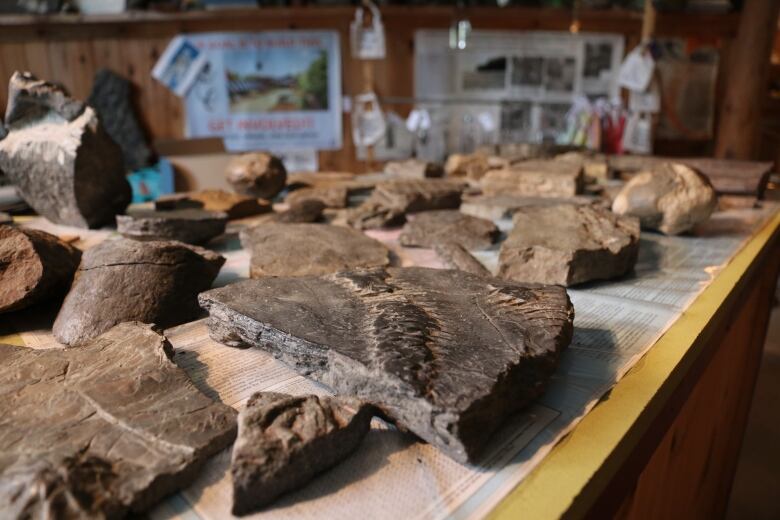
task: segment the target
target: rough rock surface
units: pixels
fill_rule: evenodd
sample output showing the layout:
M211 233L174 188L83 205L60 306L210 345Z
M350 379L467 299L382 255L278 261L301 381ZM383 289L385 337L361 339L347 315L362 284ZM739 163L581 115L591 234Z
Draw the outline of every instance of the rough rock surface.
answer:
M229 445L236 435L236 411L203 395L192 383L185 372L173 363L171 344L147 325L124 322L89 344L77 349L55 349L41 350L0 345L2 404L3 427L0 436L0 507L4 518L118 518L142 512L167 495L188 485L208 457Z
M565 198L549 197L527 197L511 195L494 195L490 196L480 195L480 196L465 198L460 206L460 210L463 214L490 220L496 220L510 218L520 208L539 206L553 206L562 204L583 205L593 204L597 199L586 196L578 196Z
M503 168L508 166L508 162L504 159L479 152L469 154L453 154L448 157L445 163L444 168L446 175L456 177L460 177L475 181L479 181L489 170Z
M438 210L420 213L416 215L406 223L400 236L400 243L405 246L427 247L431 248L442 242L455 242L468 249L487 249L497 240L499 233L498 229L492 221L463 214L457 210Z
M138 240L175 240L192 244L203 244L215 237L224 233L229 216L225 213L208 211L197 209L181 209L165 211L138 210L116 217L117 231L126 237Z
M424 180L397 180L380 183L366 200L359 206L351 210L347 218L350 225L359 229L369 229L402 224L407 213L412 213L430 210L459 208L464 187L461 183L438 179L428 179Z
M53 332L57 340L68 345L80 345L94 338L118 324L127 321L136 321L155 324L162 328L167 328L196 318L200 313L197 300L197 294L210 288L225 260L222 256L205 249L178 242L144 242L124 239L106 241L86 251L73 284L54 323Z
M285 202L292 206L310 200L320 201L326 208L342 208L346 207L348 199L348 187L335 185L328 187L304 187L291 192L285 197Z
M441 164L415 159L409 159L401 161L391 161L386 164L384 168L384 173L397 178L412 179L420 179L442 177L444 174L444 169Z
M457 269L479 276L492 276L485 266L481 263L465 248L461 244L454 242L445 242L437 243L434 248L438 256L447 267L451 269Z
M262 224L243 230L239 235L244 248L251 250L250 276L254 278L269 276L295 276L327 274L350 269L387 266L390 261L390 251L381 243L354 229L324 224Z
M584 178L582 165L565 161L543 160L533 160L515 163L506 168L488 171L480 182L483 193L489 195L544 196L551 197L571 197L582 192L584 185Z
M105 130L112 139L118 144L122 151L125 167L129 171L137 170L149 166L154 157L138 120L132 101L132 89L130 81L108 69L101 69L96 73L90 95L87 102L96 111Z
M674 235L690 230L697 224L708 219L717 205L716 193L709 181L702 175L688 166L678 163L659 163L650 170L639 173L628 182L614 200L612 208L615 213L638 217L643 228L658 230L666 234Z
M80 261L81 251L50 234L42 231L8 226L0 226L0 313L21 309L48 297L64 293L69 287Z
M322 201L314 199L305 199L292 205L285 211L273 215L271 221L279 223L309 223L316 222L321 220L326 206Z
M636 262L639 246L639 222L636 218L619 216L605 209L589 206L560 205L531 207L518 210L513 216L514 227L502 244L499 257L499 276L520 282L554 284L568 286L592 280L615 278L628 273Z
M15 73L10 82L5 124L9 133L0 140L0 168L16 186L20 195L35 211L55 223L81 227L96 227L113 221L113 216L124 211L131 199L131 189L126 179L121 150L103 129L94 110L80 102L73 100L59 87L26 74Z
M155 210L170 210L194 208L201 208L207 211L218 212L227 214L229 219L237 219L272 212L272 207L269 202L255 197L238 194L216 189L198 191L164 196L155 201Z
M355 450L369 430L373 408L354 399L311 395L295 397L276 393L255 393L248 401L245 409L239 414L237 439L233 448L231 470L233 485L233 515L245 515L270 503L278 496L305 484L318 474L336 465Z
M237 156L229 162L226 169L226 179L238 193L270 200L284 188L287 178L287 172L280 158L267 153L248 153Z
M495 278L478 277L462 271L421 268L382 268L339 273L321 277L267 278L244 281L200 294L201 305L210 311L209 328L213 339L230 345L247 344L264 348L299 372L329 386L341 395L350 395L378 406L398 423L461 462L473 461L489 438L507 416L529 404L542 393L562 351L572 338L573 309L564 288L556 286L530 287Z

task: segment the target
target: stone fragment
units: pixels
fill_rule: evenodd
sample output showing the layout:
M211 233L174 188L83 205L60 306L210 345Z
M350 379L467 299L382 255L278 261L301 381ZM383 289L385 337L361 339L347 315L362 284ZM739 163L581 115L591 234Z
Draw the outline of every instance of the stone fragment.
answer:
M650 170L644 171L634 176L614 199L612 210L620 215L631 215L639 218L643 228L658 230L666 234L675 235L692 229L695 225L708 219L717 205L715 190L707 179L695 170L681 163L662 163L656 165Z
M86 251L72 286L57 316L53 328L54 337L62 343L73 346L83 344L122 322L129 321L153 323L163 329L195 319L200 313L197 301L197 294L210 288L225 260L222 256L205 249L178 242L144 242L126 239L104 241Z
M583 205L593 204L597 200L593 197L579 196L563 198L553 197L527 197L502 194L489 196L482 195L464 199L459 209L463 214L490 220L497 220L511 218L516 211L521 208L539 206L553 206L562 204Z
M437 243L434 248L439 258L441 259L445 266L451 269L457 269L479 276L487 277L492 276L485 266L481 263L465 248L461 244L454 242L445 242Z
M342 208L346 207L348 199L348 187L335 185L328 187L304 187L291 192L285 197L285 202L292 207L305 201L313 200L321 202L327 208Z
M132 86L130 82L120 75L108 69L101 69L96 73L90 95L87 104L95 109L106 132L120 147L123 155L125 168L129 171L133 171L149 166L154 158L136 114L132 101Z
M226 179L232 186L239 193L269 200L279 193L284 187L287 179L287 172L280 158L267 153L248 153L237 156L228 163L226 170Z
M272 221L279 223L309 223L316 222L321 220L326 206L322 201L314 199L305 199L292 205L285 211L273 215Z
M572 338L573 309L564 288L556 286L530 287L499 279L478 277L459 270L416 268L379 268L338 273L321 277L265 278L244 281L200 294L200 304L210 312L209 329L214 340L233 345L242 343L263 348L302 374L331 387L338 395L350 395L376 405L401 425L437 447L456 460L473 462L491 435L509 415L528 405L542 393L561 353Z
M582 166L585 179L591 181L606 180L613 177L611 169L605 155L601 154L588 154L577 151L571 151L555 156L554 160L559 161L563 161Z
M231 443L236 434L236 411L203 395L192 383L185 372L174 364L172 347L165 337L152 330L150 326L124 322L97 339L77 349L37 349L0 345L0 387L4 396L0 405L4 423L0 439L0 507L4 518L119 518L138 515L166 496L189 485L208 458Z
M551 197L571 197L582 192L584 184L583 167L566 161L542 160L532 160L515 163L506 168L489 171L481 180L480 184L485 195L544 196Z
M509 162L502 158L479 152L469 154L452 154L448 157L444 167L444 170L447 176L459 177L474 181L478 181L490 170L508 167Z
M96 227L113 222L113 216L124 211L131 199L131 189L126 179L121 150L103 129L94 110L80 102L69 98L61 87L37 79L28 73L17 73L11 78L5 124L9 133L0 141L0 167L15 185L20 195L35 211L55 223L81 227Z
M395 178L412 179L420 179L442 177L444 174L444 169L441 164L415 159L410 159L399 161L389 161L384 168L384 173Z
M463 184L449 180L433 179L424 180L397 180L380 183L366 200L358 207L351 210L347 221L354 227L360 229L369 229L402 224L407 213L413 213L430 210L458 208L464 188Z
M245 409L239 414L237 439L233 447L231 469L233 485L233 515L244 515L268 505L281 494L301 487L318 474L334 466L347 457L356 449L370 428L372 407L353 399L311 395L295 397L276 393L255 393L248 401Z
M433 248L436 244L444 242L455 242L468 249L487 249L497 240L499 233L498 229L492 221L463 214L457 210L438 210L419 213L406 223L400 236L400 243L404 246Z
M251 251L250 276L254 278L269 276L295 276L327 274L350 269L387 266L390 261L390 252L386 246L356 230L350 228L325 224L262 224L243 230L240 234L242 246Z
M0 313L22 309L42 300L65 292L70 285L81 258L81 251L50 234L42 231L5 225L0 227Z
M226 213L208 211L197 209L180 209L164 211L144 210L137 210L116 217L117 231L126 237L138 240L175 240L192 244L203 244L225 232L228 217Z
M216 189L210 189L193 192L182 193L164 196L155 201L155 209L160 210L190 209L201 208L207 211L227 214L229 219L238 219L271 212L273 207L269 202L255 197L238 194Z
M592 280L615 278L628 273L636 262L639 246L639 222L635 218L618 216L606 209L592 206L560 205L528 207L518 210L513 217L514 227L502 244L499 257L499 276L519 282L553 284L568 286Z

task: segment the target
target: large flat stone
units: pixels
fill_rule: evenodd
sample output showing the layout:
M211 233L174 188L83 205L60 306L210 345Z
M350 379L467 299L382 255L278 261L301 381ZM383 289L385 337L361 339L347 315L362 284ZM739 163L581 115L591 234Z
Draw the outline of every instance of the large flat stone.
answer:
M74 282L61 308L53 326L53 333L57 340L68 345L79 345L89 341L120 323L127 321L150 323L166 328L195 319L200 313L196 295L210 288L225 260L222 256L205 249L178 242L144 242L126 239L105 241L85 252Z
M565 204L554 206L539 206L520 209L515 212L513 219L514 227L502 244L499 257L499 276L520 282L553 284L568 286L592 280L607 279L621 276L632 270L637 258L639 245L639 222L636 218L618 216L603 208Z
M597 199L586 196L578 196L562 198L556 197L534 197L498 194L490 196L481 195L464 199L459 209L463 214L490 220L495 220L511 218L516 211L521 208L537 206L553 206L562 204L585 205L593 204Z
M250 277L257 278L267 276L295 276L328 274L340 271L358 268L380 267L390 264L390 252L386 246L356 230L349 228L324 224L282 224L268 223L243 230L240 235L243 247L251 251Z
M0 313L21 309L45 299L64 294L70 285L81 258L81 251L46 232L6 225L1 225L0 233Z
M372 414L372 407L352 399L311 395L295 397L276 393L255 393L239 415L238 437L233 448L231 470L233 485L233 515L247 514L267 505L280 495L304 485L318 474L336 465L356 449L369 430Z
M567 161L543 160L532 160L515 163L506 168L488 171L479 183L485 195L507 195L557 197L570 197L582 193L584 186L584 179L583 168L581 164Z
M116 217L117 231L126 237L138 240L175 240L191 244L203 244L225 232L228 219L227 213L209 211L198 209L179 209L166 211L144 210L135 210Z
M40 350L0 344L0 361L4 368L0 376L2 426L0 433L0 506L4 518L118 518L143 512L165 496L187 486L194 478L206 459L232 442L236 433L235 411L203 395L192 383L184 371L172 362L171 344L147 325L123 323L81 348Z
M126 178L121 150L103 129L95 111L82 103L72 99L59 87L26 74L15 73L10 82L5 124L8 134L0 140L0 168L14 184L22 198L38 213L55 223L81 227L96 227L113 222L114 215L125 210L131 199L131 190Z
M213 339L231 345L247 344L263 348L302 374L328 385L341 395L353 396L378 406L401 425L436 446L459 462L474 461L491 435L509 415L528 405L542 393L563 349L570 343L574 310L562 286L529 287L496 278L484 278L456 270L417 268L389 268L339 273L322 277L270 278L248 280L200 294L200 304L210 312L209 327Z
M452 242L457 243L468 249L487 249L497 240L499 233L498 229L492 221L464 214L457 210L437 210L424 212L417 214L406 223L399 238L400 242L403 246L426 247L432 248L443 242Z

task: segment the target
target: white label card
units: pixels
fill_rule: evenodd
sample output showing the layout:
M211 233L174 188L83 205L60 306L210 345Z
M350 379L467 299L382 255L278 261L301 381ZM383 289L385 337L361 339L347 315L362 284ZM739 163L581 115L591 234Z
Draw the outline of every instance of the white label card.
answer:
M646 49L645 45L640 44L631 51L626 57L620 67L618 75L618 79L619 85L633 91L642 92L646 91L651 81L655 66L655 62L650 52Z

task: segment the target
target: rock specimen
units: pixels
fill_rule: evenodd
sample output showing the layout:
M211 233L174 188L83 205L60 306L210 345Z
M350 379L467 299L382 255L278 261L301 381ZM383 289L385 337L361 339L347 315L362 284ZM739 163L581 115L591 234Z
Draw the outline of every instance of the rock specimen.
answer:
M420 213L416 215L406 223L400 236L400 242L403 246L426 247L432 248L437 244L444 242L455 242L468 249L487 249L497 240L499 232L496 226L492 221L463 214L457 210L439 210Z
M81 251L50 234L42 231L4 225L0 227L0 313L21 309L58 293L63 294L69 287L80 261Z
M255 197L238 194L216 189L198 191L164 196L155 201L155 210L168 210L202 208L207 211L225 213L229 219L237 219L272 212L272 207L269 202Z
M392 177L408 179L420 179L440 177L444 176L444 169L441 164L415 159L409 159L401 161L391 161L386 164L384 169L384 173Z
M117 231L126 237L138 240L175 240L192 244L202 244L225 232L228 217L226 213L208 211L197 209L182 209L165 211L138 210L116 217Z
M269 276L295 276L327 274L350 269L387 266L390 261L390 251L381 243L351 228L321 224L304 224L262 224L243 230L240 235L243 247L251 251L250 276L254 278Z
M623 215L631 215L639 218L643 228L658 230L666 234L675 235L692 229L695 225L708 219L718 204L715 191L707 179L692 168L678 163L662 163L654 166L651 170L640 172L628 182L614 200L612 208L614 212Z
M421 268L382 268L338 273L321 277L267 278L244 281L200 294L201 305L210 311L209 328L213 339L231 345L247 344L264 348L302 374L328 385L341 395L351 395L376 405L403 426L461 462L472 461L505 418L525 406L542 393L560 354L572 338L573 309L564 288L556 286L530 287L495 278L478 277L462 271Z
M281 494L304 485L316 475L336 465L355 450L369 430L372 414L371 407L353 399L311 395L295 397L276 393L255 393L248 401L245 409L239 414L237 439L233 448L231 470L233 485L233 515L245 515L270 503Z
M287 172L280 158L267 153L247 153L236 157L229 162L226 169L226 179L238 193L270 200L284 188L287 178Z
M464 199L459 209L463 214L490 220L496 220L510 218L520 208L539 206L553 206L562 204L583 205L593 204L597 199L586 196L579 196L563 198L551 197L527 197L511 195L504 195L487 196L483 195Z
M444 167L445 172L448 176L461 177L469 180L476 181L480 180L489 170L503 168L508 166L508 162L504 159L479 152L469 154L453 154L448 157Z
M348 187L335 185L328 187L304 187L291 192L286 196L285 202L292 206L310 200L320 201L326 208L342 208L346 207L348 198Z
M152 163L154 155L148 145L132 103L132 89L130 81L108 69L101 69L96 74L91 92L87 104L95 109L106 132L120 147L123 155L125 168L129 171L137 170L148 166Z
M555 156L554 160L568 162L582 167L586 179L591 181L604 180L612 178L612 171L605 155L599 154L587 154L577 151L571 151Z
M229 445L236 436L235 410L203 395L192 383L185 372L173 363L171 344L147 325L125 322L81 348L40 350L0 344L0 361L4 368L0 376L3 398L0 406L4 424L0 436L0 508L5 518L118 518L142 512L167 495L188 485L208 457Z
M513 215L514 227L502 244L499 257L499 276L520 282L554 284L568 286L592 280L615 278L628 273L636 262L639 245L639 222L636 218L619 216L605 209L591 206L559 205L522 208Z
M69 345L80 345L94 338L118 324L127 321L136 321L155 324L162 328L167 328L196 318L200 313L196 294L209 289L225 260L222 256L205 249L177 242L143 242L125 239L105 241L85 252L74 282L60 310L53 327L53 334L59 342Z
M582 192L584 184L583 168L581 164L564 161L544 160L533 160L515 163L506 168L488 171L481 180L480 184L485 195L545 196L550 197L571 197Z
M430 210L456 208L460 205L461 197L464 187L461 183L438 179L428 179L426 180L397 180L380 183L371 194L361 205L350 212L348 219L349 224L359 229L369 229L402 224L406 214Z
M435 245L435 251L446 267L453 269L457 269L479 276L491 276L491 274L484 265L477 260L471 253L460 244L455 242L448 242L444 241Z
M326 206L322 201L314 199L305 199L290 206L288 210L273 215L272 221L280 223L309 223L316 222L322 219L323 213Z
M10 82L5 124L9 133L0 140L0 167L15 185L20 195L35 211L55 223L81 227L96 227L113 221L113 216L123 211L131 200L131 189L126 179L121 150L103 129L94 110L80 102L69 98L61 87L37 79L29 74L15 73Z

